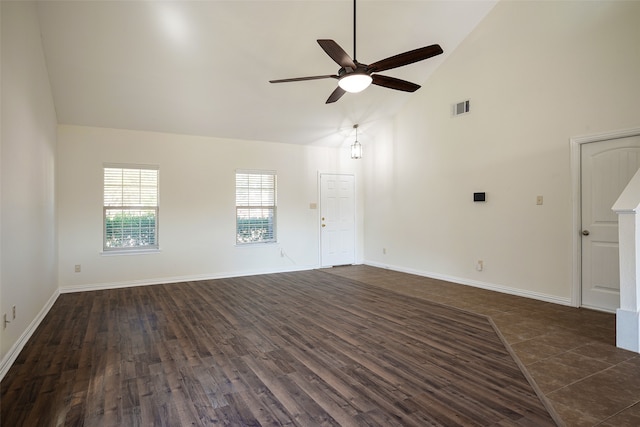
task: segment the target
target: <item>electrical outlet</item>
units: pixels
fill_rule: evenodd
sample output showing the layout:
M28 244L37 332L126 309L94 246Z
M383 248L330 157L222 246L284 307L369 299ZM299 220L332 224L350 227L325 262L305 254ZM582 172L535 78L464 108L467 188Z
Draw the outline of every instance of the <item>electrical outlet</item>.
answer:
M80 273L81 271L81 266L82 265L79 264L75 265L74 269L75 273Z
M483 262L482 260L478 260L476 264L476 270L479 271L483 271L483 266L484 268Z
M543 205L543 197L542 195L538 195L536 199L536 204L539 205Z
M387 254L387 250L388 249L384 248L382 250L383 255L386 255Z

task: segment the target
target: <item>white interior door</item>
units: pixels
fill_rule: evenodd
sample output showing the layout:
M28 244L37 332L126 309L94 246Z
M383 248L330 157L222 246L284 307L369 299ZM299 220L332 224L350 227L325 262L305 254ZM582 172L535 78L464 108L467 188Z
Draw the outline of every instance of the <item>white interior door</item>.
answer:
M582 306L607 311L615 311L620 305L620 289L618 235L618 216L611 208L640 166L640 135L624 138L581 144L581 199L582 245L581 249L582 259Z
M351 264L355 262L355 194L354 175L320 174L320 182L321 246L321 266L326 267L340 265Z

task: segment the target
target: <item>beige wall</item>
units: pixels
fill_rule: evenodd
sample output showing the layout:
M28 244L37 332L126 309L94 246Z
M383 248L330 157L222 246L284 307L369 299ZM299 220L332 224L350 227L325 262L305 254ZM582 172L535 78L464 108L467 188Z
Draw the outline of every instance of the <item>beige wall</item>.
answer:
M57 295L56 222L55 182L56 118L41 43L35 5L30 2L2 2L1 55L2 92L1 173L1 242L0 317L6 313L11 322L5 330L0 324L0 373L5 368L5 358L10 350L19 346L32 322L46 311L46 307ZM11 315L11 308L15 305L17 310L15 320Z
M372 155L366 159L366 198L365 258L366 262L567 304L571 303L573 251L571 137L639 127L640 71L640 2L505 2L501 1L415 95L396 119L380 126L375 145L369 148ZM471 99L471 114L451 118L451 103ZM473 192L486 191L487 203L472 203ZM484 260L484 272L475 271L475 262ZM543 206L536 206L537 195L545 197Z
M345 173L356 174L360 163L349 159L348 147L332 148L261 142L242 141L158 133L71 126L60 126L58 130L59 244L59 285L62 291L199 279L314 268L319 266L318 211L310 208L310 203L318 203L318 172ZM102 255L102 168L104 163L153 164L160 166L159 253L140 255ZM239 169L276 170L278 179L278 244L235 246L235 171ZM358 259L362 261L362 235L356 250ZM73 267L81 264L81 273L75 273ZM358 212L362 211L360 198Z

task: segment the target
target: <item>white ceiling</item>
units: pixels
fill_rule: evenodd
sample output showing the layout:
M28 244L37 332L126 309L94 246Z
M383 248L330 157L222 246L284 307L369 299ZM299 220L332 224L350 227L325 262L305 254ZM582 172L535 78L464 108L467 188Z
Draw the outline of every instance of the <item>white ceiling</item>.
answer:
M322 38L333 39L353 56L353 3L349 0L235 1L43 1L38 5L44 50L59 123L254 140L307 144L340 145L351 132L354 123L367 124L393 115L413 94L372 86L360 94L346 94L335 104L324 104L338 82L332 79L276 84L267 82L274 79L337 73L339 66L328 57L315 40ZM495 1L472 0L424 1L392 1L362 0L357 3L357 61L369 63L409 50L436 43L442 46L444 54L424 61L382 73L422 84L495 5Z

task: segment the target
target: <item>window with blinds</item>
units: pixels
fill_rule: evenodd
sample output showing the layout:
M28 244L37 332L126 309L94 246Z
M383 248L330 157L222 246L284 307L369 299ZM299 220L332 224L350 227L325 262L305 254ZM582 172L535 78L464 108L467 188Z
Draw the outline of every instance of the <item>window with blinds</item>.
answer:
M276 242L276 173L269 171L236 171L236 244L242 244Z
M104 170L104 201L103 210L104 232L103 247L104 251L140 249L158 249L158 224L159 206L158 201L159 189L158 184L159 168L154 166L117 166L105 165Z

